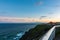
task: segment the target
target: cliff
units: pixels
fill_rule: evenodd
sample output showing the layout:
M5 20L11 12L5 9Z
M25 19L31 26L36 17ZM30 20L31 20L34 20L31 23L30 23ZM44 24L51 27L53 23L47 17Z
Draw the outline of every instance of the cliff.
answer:
M54 25L44 24L39 24L41 25L37 25L35 28L31 29L27 32L25 32L25 34L18 40L39 40L39 38L41 38L50 28Z

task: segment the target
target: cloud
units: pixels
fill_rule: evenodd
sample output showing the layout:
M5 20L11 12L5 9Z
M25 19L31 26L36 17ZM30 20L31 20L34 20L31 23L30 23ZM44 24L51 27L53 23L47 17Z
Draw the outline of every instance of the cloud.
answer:
M47 17L48 16L41 16L40 19L43 19Z
M6 22L15 23L26 22L50 22L51 21L56 22L60 21L60 18L49 18L46 16L41 16L39 20L39 18L23 18L11 17L1 17L0 15L0 22ZM58 19L59 19L59 20L58 21Z
M6 14L8 12L3 11L1 12L0 13L1 14Z
M51 15L49 14L55 14L53 12L51 12L47 14Z
M39 20L40 19L30 18L23 18L11 17L0 17L0 22L38 22Z
M60 5L56 5L55 7L60 7Z
M41 1L35 3L36 6L43 5L43 2Z

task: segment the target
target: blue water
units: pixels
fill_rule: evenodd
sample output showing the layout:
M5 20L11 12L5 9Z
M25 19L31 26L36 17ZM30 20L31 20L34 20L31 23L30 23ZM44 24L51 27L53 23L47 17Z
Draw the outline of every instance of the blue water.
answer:
M0 40L17 40L22 37L23 34L30 29L35 27L37 24L38 23L0 23Z

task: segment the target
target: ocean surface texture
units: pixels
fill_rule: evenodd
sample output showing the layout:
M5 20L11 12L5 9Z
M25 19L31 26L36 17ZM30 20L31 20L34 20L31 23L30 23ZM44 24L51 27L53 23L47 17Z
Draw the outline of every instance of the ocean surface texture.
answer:
M23 34L30 29L35 27L37 24L35 23L0 23L0 40L17 40L21 37L22 37Z

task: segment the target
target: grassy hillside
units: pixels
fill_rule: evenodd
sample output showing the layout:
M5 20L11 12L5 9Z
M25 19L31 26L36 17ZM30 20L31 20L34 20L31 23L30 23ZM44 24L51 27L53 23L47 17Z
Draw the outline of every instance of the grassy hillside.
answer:
M38 39L44 35L42 34L45 34L52 26L53 25L44 24L40 24L42 25L37 25L35 28L31 29L22 36L23 37L19 39L22 40L34 40L32 39L36 40L40 40Z
M60 40L60 28L56 28L55 35L55 36L54 40Z

